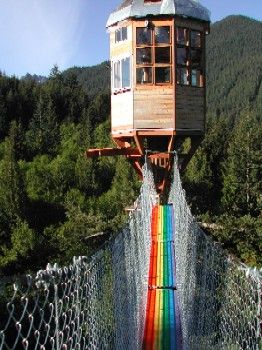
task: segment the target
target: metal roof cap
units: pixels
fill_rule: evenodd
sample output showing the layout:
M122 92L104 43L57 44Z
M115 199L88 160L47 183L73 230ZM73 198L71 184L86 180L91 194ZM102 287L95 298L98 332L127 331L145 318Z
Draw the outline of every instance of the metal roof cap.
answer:
M130 18L143 18L149 15L157 16L160 15L173 15L184 16L204 21L210 21L210 11L205 7L200 4L198 0L162 0L156 4L155 2L149 3L145 3L144 0L124 0L118 8L110 15L106 26L108 27L113 25L120 21Z

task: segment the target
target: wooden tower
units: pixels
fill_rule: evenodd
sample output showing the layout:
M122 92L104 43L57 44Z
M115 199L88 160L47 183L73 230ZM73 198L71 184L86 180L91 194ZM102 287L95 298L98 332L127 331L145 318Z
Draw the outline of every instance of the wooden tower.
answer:
M196 0L124 0L120 6L109 16L107 26L110 36L111 84L111 127L112 137L118 148L112 149L98 149L86 151L86 156L95 157L101 155L124 155L128 157L139 174L142 176L141 168L146 151L152 161L156 176L156 184L159 191L163 191L171 166L174 150L178 153L181 170L183 170L195 152L205 133L206 86L205 79L205 36L209 33L210 23L209 11ZM185 139L189 139L186 150L182 150Z

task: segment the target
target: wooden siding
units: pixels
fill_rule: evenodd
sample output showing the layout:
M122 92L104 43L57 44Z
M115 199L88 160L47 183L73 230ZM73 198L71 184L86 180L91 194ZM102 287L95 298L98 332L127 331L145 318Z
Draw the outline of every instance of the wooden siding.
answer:
M155 86L155 87L144 89L135 89L134 94L134 129L153 128L174 128L174 92L173 87L161 87Z
M111 110L112 108L111 119L112 131L115 131L125 129L133 129L133 92L131 91L129 92L121 93L116 95L112 95L111 98Z
M183 129L188 129L199 130L204 131L205 117L205 93L204 88L199 88L183 86L177 86L176 91L176 130Z

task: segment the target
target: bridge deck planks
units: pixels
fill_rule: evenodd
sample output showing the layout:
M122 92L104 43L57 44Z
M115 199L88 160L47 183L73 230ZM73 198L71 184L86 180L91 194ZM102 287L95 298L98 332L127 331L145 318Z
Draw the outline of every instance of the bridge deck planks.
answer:
M166 206L156 206L153 208L151 225L151 246L150 263L148 283L149 284L144 338L143 345L143 350L179 350L180 348L177 343L176 330L177 325L176 320L175 289L175 261L173 245L174 237L173 208L167 204Z

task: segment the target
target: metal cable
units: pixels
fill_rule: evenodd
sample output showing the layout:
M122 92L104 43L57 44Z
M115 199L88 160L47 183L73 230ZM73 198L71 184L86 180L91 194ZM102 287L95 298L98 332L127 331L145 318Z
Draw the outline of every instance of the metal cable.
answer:
M144 331L149 269L151 213L156 201L153 174L147 161L143 169L144 179L140 195L134 205L134 210L130 213L128 225L114 238L109 241L90 259L83 257L75 258L70 266L61 268L56 265L49 265L34 276L27 276L17 279L13 287L7 283L0 288L0 350L21 349L105 350L103 349L134 350L141 348ZM169 201L174 205L175 225L175 245L177 290L181 320L184 350L238 350L258 350L262 348L261 337L261 271L254 270L236 262L231 258L201 230L190 212L181 183L176 161Z
M221 349L230 350L257 350L262 349L261 332L262 317L261 310L261 299L262 295L261 282L261 270L252 269L236 261L225 253L220 246L204 233L192 215L186 201L185 193L182 186L176 160L173 172L173 182L171 188L169 200L174 206L175 224L175 243L177 278L177 289L180 308L184 345L184 349L197 350Z

